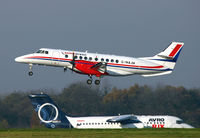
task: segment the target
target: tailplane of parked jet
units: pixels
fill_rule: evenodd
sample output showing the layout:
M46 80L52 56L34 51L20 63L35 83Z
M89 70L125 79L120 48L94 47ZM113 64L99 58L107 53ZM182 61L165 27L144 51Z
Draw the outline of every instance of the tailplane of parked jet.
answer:
M50 128L71 128L71 126L69 122L65 116L65 113L60 110L59 108L48 95L44 94L30 94L29 97L33 106L35 111L36 111L41 122L42 123L47 127Z

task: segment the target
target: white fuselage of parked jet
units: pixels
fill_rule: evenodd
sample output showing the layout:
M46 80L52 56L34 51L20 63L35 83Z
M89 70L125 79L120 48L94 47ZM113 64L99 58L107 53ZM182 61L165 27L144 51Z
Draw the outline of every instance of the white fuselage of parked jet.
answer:
M52 128L68 128L89 129L89 128L96 129L104 129L108 128L112 129L117 128L115 129L124 128L193 128L193 127L183 122L183 120L179 118L174 116L162 115L135 115L131 114L114 116L100 116L78 117L70 117L61 110L48 95L41 93L43 94L33 94L29 95L29 97L36 112L41 122L45 124L47 127Z
M177 117L173 116L159 116L161 115L155 116L157 115L153 116L147 115L148 116L140 115L135 115L133 116L137 118L137 120L132 120L132 122L128 123L123 123L112 121L114 122L110 122L107 120L111 119L120 117L120 116L94 117L68 117L66 116L69 121L74 128L83 129L87 128L98 129L98 128L103 129L108 128L113 129L118 128L116 129L123 128L193 128L192 126L187 124L183 122L183 120ZM123 116L130 116L128 115L120 115Z

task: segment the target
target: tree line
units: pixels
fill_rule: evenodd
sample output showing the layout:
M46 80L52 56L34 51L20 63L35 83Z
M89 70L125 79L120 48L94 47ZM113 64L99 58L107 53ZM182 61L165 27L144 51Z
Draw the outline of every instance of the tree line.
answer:
M200 89L187 89L183 87L165 86L154 88L146 85L142 86L136 84L126 89L119 89L115 87L110 90L106 88L104 89L92 88L92 87L80 82L81 83L75 83L65 88L59 93L54 92L53 90L50 92L44 92L50 95L57 105L69 116L84 116L113 115L124 114L147 115L170 115L177 116L181 118L187 123L196 127L200 127ZM0 128L35 128L42 127L36 113L33 109L30 101L28 95L32 93L41 93L37 90L27 92L14 92L0 99Z

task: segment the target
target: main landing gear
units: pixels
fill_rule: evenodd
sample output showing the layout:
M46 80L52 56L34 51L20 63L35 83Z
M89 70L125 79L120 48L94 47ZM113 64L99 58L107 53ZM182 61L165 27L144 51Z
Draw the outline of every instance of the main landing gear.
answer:
M88 79L87 82L88 85L91 85L92 83L92 79ZM99 85L100 84L100 80L96 80L93 82L97 85Z
M98 85L100 84L100 80L95 80L95 84Z
M29 76L33 76L32 67L34 65L30 64L29 65L29 70L28 74Z
M92 81L92 76L89 77L91 78L87 80L87 84L90 85L91 85L93 80ZM98 79L93 82L97 85L101 84L100 83L100 79Z
M92 83L92 79L88 79L87 82L88 85L91 85Z

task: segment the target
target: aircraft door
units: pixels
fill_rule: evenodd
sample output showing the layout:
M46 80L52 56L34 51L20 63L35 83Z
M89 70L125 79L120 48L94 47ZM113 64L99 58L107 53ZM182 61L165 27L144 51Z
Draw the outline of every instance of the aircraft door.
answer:
M52 54L52 61L51 61L53 66L54 65L56 65L54 66L59 65L60 58L60 54L59 51L54 51Z

